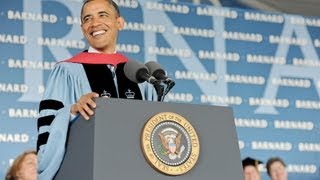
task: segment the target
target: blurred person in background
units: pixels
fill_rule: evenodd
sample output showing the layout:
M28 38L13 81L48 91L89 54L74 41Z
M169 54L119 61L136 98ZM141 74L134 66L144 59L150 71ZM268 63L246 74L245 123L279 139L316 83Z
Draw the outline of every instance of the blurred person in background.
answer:
M9 168L5 177L5 180L37 180L37 152L34 150L30 151L25 151L14 160L10 168Z
M244 175L244 179L247 180L261 180L261 177L258 166L263 163L261 161L254 159L250 157L248 157L244 159L243 158L242 163Z
M282 159L278 157L273 157L268 160L266 165L267 171L267 173L271 179L272 180L287 180L287 176L288 176L286 168L286 165Z

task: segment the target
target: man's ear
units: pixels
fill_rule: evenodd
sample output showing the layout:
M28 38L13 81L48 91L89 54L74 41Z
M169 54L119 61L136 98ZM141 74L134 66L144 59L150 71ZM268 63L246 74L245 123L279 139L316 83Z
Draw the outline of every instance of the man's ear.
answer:
M122 30L124 27L125 22L124 18L120 16L120 17L117 18L118 28L118 30Z

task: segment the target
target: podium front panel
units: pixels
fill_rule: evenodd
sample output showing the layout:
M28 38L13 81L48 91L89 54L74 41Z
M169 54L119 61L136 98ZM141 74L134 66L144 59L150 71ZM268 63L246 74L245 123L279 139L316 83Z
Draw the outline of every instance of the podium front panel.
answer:
M81 118L71 126L67 151L64 161L57 176L63 173L67 180L66 173L71 178L75 177L74 172L79 177L86 177L91 174L93 180L111 179L114 180L135 179L144 180L163 180L167 179L184 180L209 180L216 179L218 180L243 179L239 148L234 122L232 109L227 107L222 107L203 105L182 104L119 99L112 99L99 98L97 101L97 107L94 115L89 122ZM195 129L198 135L200 143L200 153L199 158L195 166L189 171L183 175L175 176L166 175L159 172L150 166L142 153L140 140L141 136L141 132L146 122L152 117L160 112L171 112L179 114L188 120ZM79 133L84 134L89 133L93 134L92 141L88 139L75 145L71 139L76 138ZM87 127L87 130L78 128L76 126ZM72 164L72 168L66 167ZM92 161L87 159L92 157ZM77 162L75 163L66 163L68 162ZM83 172L87 174L82 176Z

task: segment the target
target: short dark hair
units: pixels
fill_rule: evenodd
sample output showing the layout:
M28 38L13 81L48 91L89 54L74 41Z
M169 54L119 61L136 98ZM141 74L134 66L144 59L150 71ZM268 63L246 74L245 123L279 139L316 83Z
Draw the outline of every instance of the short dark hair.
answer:
M278 157L274 157L270 158L267 162L266 166L267 170L267 173L270 177L270 168L272 164L276 162L280 162L285 168L286 166L286 165L282 159Z
M120 11L118 5L112 0L104 0L111 5L112 5L118 16L120 16ZM93 1L95 0L85 0L85 1L82 6L81 11L80 17L81 15L81 22L82 20L82 15L84 6L89 2Z

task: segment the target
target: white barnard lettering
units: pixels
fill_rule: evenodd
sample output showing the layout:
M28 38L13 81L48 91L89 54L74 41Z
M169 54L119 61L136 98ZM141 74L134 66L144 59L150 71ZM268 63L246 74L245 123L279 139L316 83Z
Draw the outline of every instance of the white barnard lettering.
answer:
M220 104L237 105L241 105L242 103L242 98L238 96L227 96L225 97L213 95L201 95L201 103L207 103L216 104Z
M235 118L235 125L238 127L256 128L266 128L268 127L268 123L267 120L263 119L255 119L239 118Z
M0 43L4 43L17 44L21 44L23 45L27 43L27 37L23 35L18 35L4 34L0 34Z
M248 84L263 85L265 82L265 78L262 76L251 76L247 75L233 74L226 74L224 77L225 82L232 83Z
M11 166L13 163L15 159L9 159L9 165Z
M258 98L250 97L249 100L249 105L252 106L273 106L281 108L287 108L289 105L289 100L287 99L274 99Z
M117 44L116 49L118 49L116 50L120 52L131 53L135 53L135 54L140 52L140 46L136 44Z
M39 37L37 41L38 45L45 46L54 46L67 48L84 49L85 47L85 42L80 40L81 41L75 40L61 39L53 38L49 38Z
M311 86L311 81L307 79L302 79L286 78L273 78L272 77L271 82L273 85L289 87L307 88L310 88Z
M119 7L130 8L135 9L137 8L139 4L137 0L114 0L114 1Z
M7 13L8 19L18 20L22 20L24 21L26 20L39 22L48 23L56 23L58 19L56 15L52 14L43 14L27 12L22 12L18 11L8 10Z
M161 11L177 13L184 14L188 14L190 10L188 6L184 5L176 4L165 3L155 2L146 2L146 8L150 10L157 10Z
M53 69L56 62L40 61L31 61L27 60L11 59L12 58L8 59L8 66L9 68L26 69L34 69L47 70L51 70Z
M244 15L244 19L247 20L263 22L279 23L283 23L284 21L284 17L282 15L270 14L266 14L255 12L245 12Z
M298 144L298 147L299 151L306 152L320 152L320 144L318 143L302 143L302 142Z
M287 167L287 171L290 173L298 173L311 174L315 174L317 171L317 166L313 164L288 164Z
M215 31L211 29L205 29L190 27L180 27L174 26L173 29L173 33L175 34L179 34L189 36L202 37L209 38L213 38L215 35Z
M263 38L264 37L260 34L256 33L251 33L237 32L225 31L222 33L222 37L225 39L238 40L252 42L262 42Z
M176 71L175 73L175 77L176 79L193 80L199 80L212 81L216 81L218 77L217 76L215 73L209 73L199 72L183 71Z
M45 86L43 85L39 85L37 89L38 89L38 93L41 94L43 94L45 91Z
M282 65L286 64L286 58L284 57L267 56L262 55L247 54L246 57L247 62L249 63L253 63L270 64L275 64Z
M289 142L279 142L263 141L252 141L251 144L251 148L254 150L266 150L283 151L291 151L292 149L292 144Z
M316 47L320 47L320 40L318 39L314 39L314 46Z
M158 47L149 47L148 49L148 53L151 54L160 55L169 56L186 57L191 57L192 52L191 51L190 49L182 49L174 48Z
M314 123L310 121L301 121L285 120L275 120L274 123L274 127L277 129L284 129L301 130L306 130L310 131L314 129Z
M0 92L13 93L26 93L28 90L28 86L25 84L18 84L4 83L0 83Z
M289 21L291 24L298 25L309 26L320 27L320 19L316 18L306 17L291 16Z
M239 140L238 143L239 148L240 150L245 148L245 144L244 141Z
M201 59L208 59L221 60L232 61L236 62L240 60L240 55L237 53L223 52L211 51L203 50L199 50L198 53L198 57Z
M78 17L66 16L66 24L71 25L77 24L81 24L81 19Z
M135 22L126 22L124 26L124 30L138 31L151 32L161 33L165 32L166 29L164 25L158 24L147 24Z
M168 93L166 97L166 100L175 102L192 102L193 98L193 95L189 93L174 93L170 92L172 93Z
M23 133L19 134L12 134L0 133L0 143L28 143L29 139L29 135Z
M299 109L320 109L320 101L304 100L295 100L295 107Z
M212 16L223 17L232 19L236 19L238 16L238 15L237 11L228 9L217 8L209 7L197 7L196 10L196 14L200 16Z
M9 108L8 112L9 116L9 117L16 118L38 118L38 110L36 109L27 109L13 108Z
M280 36L270 35L269 38L269 42L272 44L285 44L301 46L305 46L310 42L305 38L300 38L288 37L284 37Z
M320 66L320 60L314 59L307 59L297 58L293 58L293 65L298 66L303 66L310 67L319 68Z

